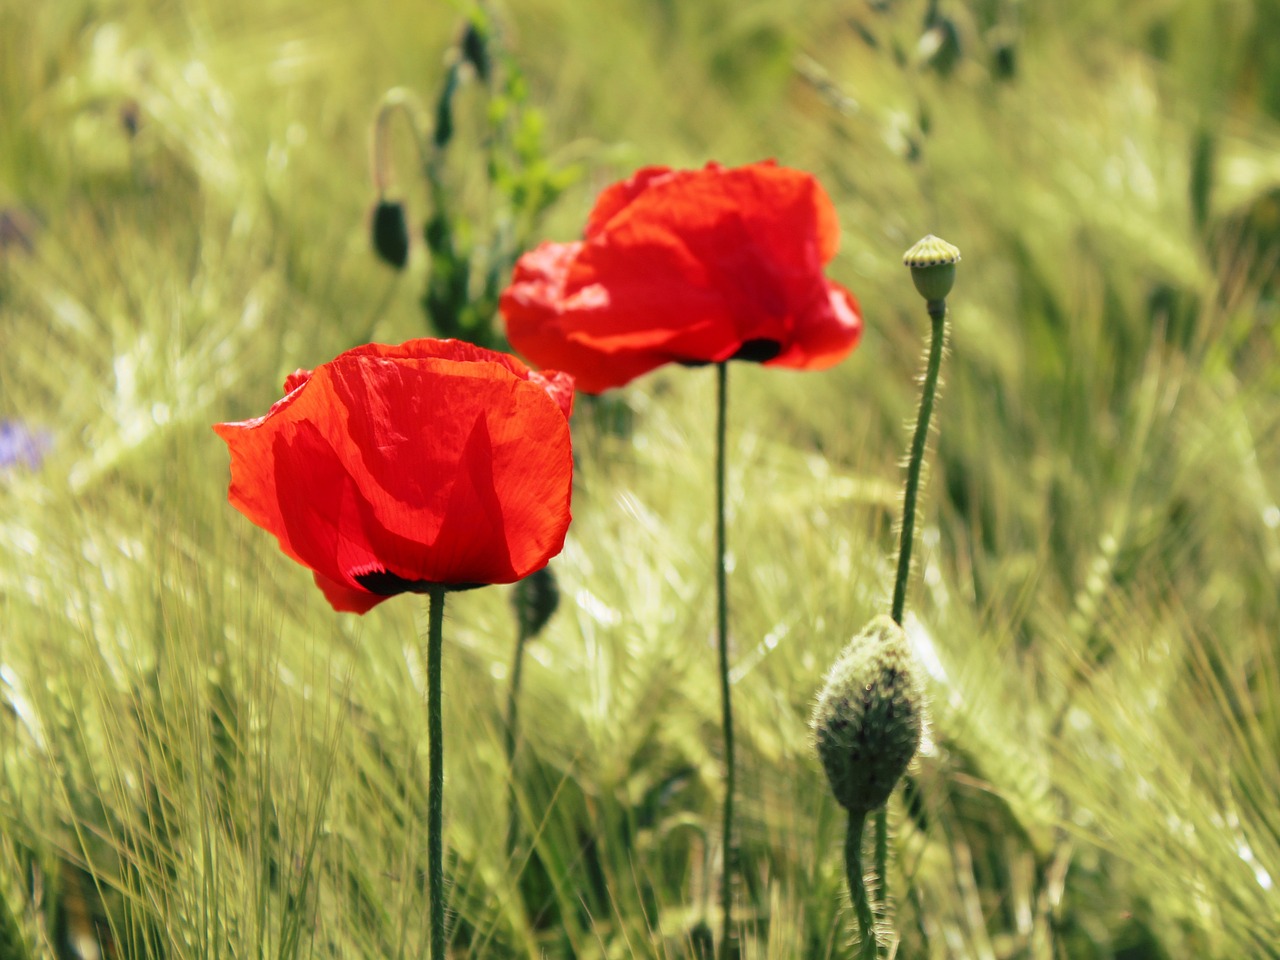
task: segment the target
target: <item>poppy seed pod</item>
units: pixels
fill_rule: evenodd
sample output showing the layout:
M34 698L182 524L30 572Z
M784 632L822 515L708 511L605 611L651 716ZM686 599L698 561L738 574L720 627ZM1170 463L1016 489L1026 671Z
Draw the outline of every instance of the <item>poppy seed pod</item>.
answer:
M961 260L959 248L933 235L927 235L916 243L904 254L903 263L911 269L912 279L920 295L930 302L944 300L952 288L956 272L955 264Z
M829 672L811 720L816 746L835 797L852 814L864 814L884 805L918 748L922 736L923 688L904 630L887 615L872 620L847 646Z

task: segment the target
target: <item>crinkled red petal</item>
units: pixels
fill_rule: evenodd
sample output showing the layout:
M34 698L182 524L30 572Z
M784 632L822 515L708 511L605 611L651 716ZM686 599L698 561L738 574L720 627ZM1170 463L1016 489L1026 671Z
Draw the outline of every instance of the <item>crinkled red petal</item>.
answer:
M383 599L362 587L355 577L377 570L405 581L451 584L512 582L543 566L562 547L569 517L572 464L566 415L571 399L567 376L556 374L533 375L514 358L451 341L417 341L397 347L373 345L349 352L315 370L307 384L265 418L214 427L232 450L231 502L249 518L277 536L285 553L311 568L334 608L363 611Z
M862 323L848 293L835 296L822 271L838 247L838 226L832 202L812 176L767 162L729 170L713 164L698 172L648 168L604 191L591 215L583 243L545 244L521 257L500 305L513 347L538 363L571 371L583 391L594 392L616 386L669 361L715 362L733 357L745 342L772 341L780 347L774 365L815 368L834 364L856 344Z

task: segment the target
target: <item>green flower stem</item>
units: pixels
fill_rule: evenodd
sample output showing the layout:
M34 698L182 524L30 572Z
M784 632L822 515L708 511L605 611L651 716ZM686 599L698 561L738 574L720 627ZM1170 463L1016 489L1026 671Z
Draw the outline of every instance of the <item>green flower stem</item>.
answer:
M443 728L442 716L441 669L444 601L446 589L443 585L433 585L429 592L429 625L427 659L427 690L429 757L428 804L428 879L430 903L430 960L445 960L445 895L443 871Z
M864 882L861 852L865 814L849 812L845 849L846 869L851 900L858 920L860 937L859 960L876 960L878 949L874 919Z
M874 824L874 858L876 893L874 902L877 917L882 921L886 921L888 842L887 815L887 806L882 806L876 813Z
M904 493L904 500L898 563L893 596L891 617L897 624L902 625L907 585L909 578L916 508L923 461L930 421L937 391L937 385L946 336L945 326L946 310L945 300L929 300L926 306L932 322L932 331L926 370L911 447Z
M425 171L431 154L425 132L427 128L426 112L416 95L405 87L396 87L385 93L378 107L373 126L371 153L372 176L379 199L384 195L392 179L389 139L391 119L397 111L404 115L412 134L418 157Z
M936 398L939 373L946 340L946 303L944 299L927 300L927 310L931 320L931 336L927 363L909 457L905 487L898 561L891 612L892 619L901 626L903 619L907 586L910 574L916 510L923 462L930 422ZM881 905L887 901L887 810L883 806L875 813L875 871L879 886L877 900Z
M727 362L719 362L717 367L716 488L716 572L719 664L722 705L722 720L726 769L723 814L724 865L722 887L722 923L721 960L730 956L732 924L733 836L733 813L736 775L728 648L728 610L726 564L726 433L727 409Z
M506 853L509 861L516 851L519 821L518 816L516 777L516 768L518 705L525 648L529 635L523 623L519 628L514 657L511 681L507 704L505 742L509 776L510 780L508 794L508 825L506 847Z

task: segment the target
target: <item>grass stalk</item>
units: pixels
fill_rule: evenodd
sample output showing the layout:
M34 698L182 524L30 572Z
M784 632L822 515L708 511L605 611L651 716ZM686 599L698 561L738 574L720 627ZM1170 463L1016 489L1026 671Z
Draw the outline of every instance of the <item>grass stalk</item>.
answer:
M519 699L525 646L530 634L523 621L519 626L514 655L510 685L507 701L505 735L505 748L509 777L508 800L508 824L506 842L506 853L508 861L512 861L517 845L519 825L516 778L516 755L518 747L517 731Z

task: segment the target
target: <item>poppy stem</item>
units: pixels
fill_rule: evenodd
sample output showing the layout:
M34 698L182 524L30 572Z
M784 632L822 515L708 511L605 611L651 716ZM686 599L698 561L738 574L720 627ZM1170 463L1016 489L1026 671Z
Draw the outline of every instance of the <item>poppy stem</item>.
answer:
M427 695L429 751L428 812L428 878L430 905L430 960L445 960L445 895L443 871L443 728L442 718L441 669L444 601L446 589L443 585L433 585L429 592L429 625L427 659Z
M395 113L400 112L406 117L420 161L426 169L431 154L425 132L427 126L425 109L415 94L405 87L396 87L385 93L378 107L373 126L371 138L371 169L374 186L379 198L383 197L392 180L391 161L391 152L389 144L390 123Z
M860 938L858 960L876 960L878 948L874 919L865 884L862 865L862 844L865 820L865 813L849 812L845 849L846 870L850 896L858 922Z
M929 300L926 305L932 325L928 358L909 457L905 486L898 561L891 612L892 619L902 626L907 584L909 579L916 509L923 462L929 427L937 390L940 368L946 340L946 300Z
M887 805L877 810L874 822L874 878L875 885L873 902L877 920L887 924L887 873L888 849Z
M722 832L724 849L723 858L721 959L726 960L731 956L733 874L735 857L733 851L734 802L736 771L729 663L728 636L728 609L726 563L726 476L727 362L717 363L716 490L716 569L718 646L725 762L726 766Z
M909 581L916 511L924 456L932 413L936 398L941 363L947 339L945 299L930 299L926 304L931 323L931 337L919 404L909 456L904 492L898 563L891 610L892 619L901 627L903 621L907 585ZM875 871L879 886L877 901L882 906L887 900L887 812L884 806L875 813Z

